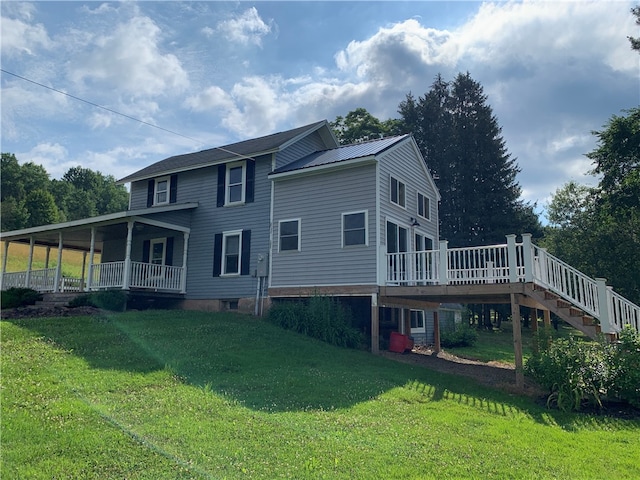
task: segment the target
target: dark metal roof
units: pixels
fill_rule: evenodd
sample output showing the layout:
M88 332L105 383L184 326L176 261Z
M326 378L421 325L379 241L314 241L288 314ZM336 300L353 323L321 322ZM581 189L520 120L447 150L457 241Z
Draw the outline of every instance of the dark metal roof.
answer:
M404 135L389 137L343 146L333 149L313 153L307 156L276 169L273 174L283 173L308 168L321 166L376 155L381 153L398 142L410 136L408 133Z
M264 154L277 151L280 147L299 136L310 133L328 124L326 120L282 132L193 153L177 155L157 162L119 180L118 183L126 183L184 170L198 168L214 164L224 160L249 158L259 154Z

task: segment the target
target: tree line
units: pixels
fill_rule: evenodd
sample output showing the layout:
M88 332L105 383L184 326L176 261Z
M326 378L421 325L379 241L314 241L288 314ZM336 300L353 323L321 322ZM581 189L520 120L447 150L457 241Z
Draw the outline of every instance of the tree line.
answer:
M44 167L30 162L20 164L14 154L1 153L0 227L2 231L7 231L79 219L126 210L128 206L128 192L124 186L116 185L114 177L79 166L70 168L60 180L52 179Z

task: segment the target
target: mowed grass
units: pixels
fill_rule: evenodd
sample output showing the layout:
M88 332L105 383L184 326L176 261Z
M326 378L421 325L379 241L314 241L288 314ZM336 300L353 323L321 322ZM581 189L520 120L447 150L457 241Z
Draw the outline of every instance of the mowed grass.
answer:
M0 478L169 479L265 479L516 478L634 479L640 477L640 421L553 412L531 399L479 386L467 378L440 374L421 367L398 363L364 352L337 348L275 327L263 321L242 315L167 311L147 311L91 317L16 320L2 322L2 463Z
M14 272L25 271L28 269L29 245L25 244L10 243L7 258L7 272ZM82 273L83 253L79 251L63 249L62 266L62 274L71 277L80 278ZM47 247L35 246L32 267L33 270L44 269L46 264L46 255ZM57 264L58 251L57 248L51 248L49 259L49 268L55 268ZM3 265L4 253L4 247L0 249L0 265ZM96 253L93 261L97 264L100 260L100 255ZM89 259L87 254L86 266L85 269L88 269Z

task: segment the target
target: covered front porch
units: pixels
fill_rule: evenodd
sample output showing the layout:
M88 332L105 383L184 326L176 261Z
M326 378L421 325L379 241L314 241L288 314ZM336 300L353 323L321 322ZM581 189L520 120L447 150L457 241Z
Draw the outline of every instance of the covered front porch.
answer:
M3 290L13 287L31 288L40 292L79 292L109 289L136 290L186 294L186 276L190 227L190 211L197 203L117 213L86 219L2 233L3 255L1 281ZM19 271L7 272L8 258L13 254L10 248L14 244L28 244L27 269ZM65 274L65 252L82 251L81 270L80 275ZM34 250L43 246L46 250L44 268L34 268ZM162 218L165 213L173 212L171 221ZM50 267L53 252L57 255L54 267Z

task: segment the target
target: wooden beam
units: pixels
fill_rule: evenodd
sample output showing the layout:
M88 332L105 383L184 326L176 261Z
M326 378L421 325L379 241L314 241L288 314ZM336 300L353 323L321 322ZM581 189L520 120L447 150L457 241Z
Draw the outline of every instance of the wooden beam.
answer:
M434 315L434 351L438 354L441 350L440 333L439 316L439 312L435 310Z
M371 297L371 352L374 354L379 354L379 317L378 294L372 294Z
M440 305L440 302L427 301L418 299L410 299L395 297L387 297L379 296L379 305L384 307L395 308L411 308L420 310L427 309L438 309Z
M511 305L513 333L513 339L515 359L516 386L519 388L524 388L524 380L523 359L522 344L521 321L520 312L519 295L511 294Z

